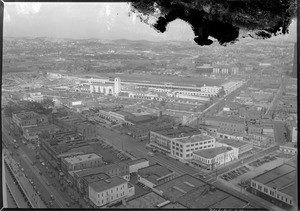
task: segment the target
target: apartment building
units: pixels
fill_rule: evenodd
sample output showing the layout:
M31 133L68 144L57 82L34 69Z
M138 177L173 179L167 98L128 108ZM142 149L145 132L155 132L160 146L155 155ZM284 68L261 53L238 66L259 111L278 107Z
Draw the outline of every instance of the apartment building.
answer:
M63 158L61 161L61 168L64 173L66 173L69 171L74 171L82 169L93 168L101 166L103 162L102 157L94 153L89 153L91 154L77 155L79 156L69 157Z
M93 204L95 208L106 207L109 205L111 205L126 199L134 195L135 194L135 190L134 186L124 179L120 177L116 176L109 179L106 179L94 182L89 184L89 198L90 200Z
M215 147L215 138L208 135L202 134L201 131L185 126L176 127L162 130L154 131L150 131L150 146L158 150L177 158L182 159L192 159L192 152L197 150L211 148Z
M220 146L222 147L217 147L209 149L195 151L192 155L192 164L199 167L204 168L208 170L213 170L221 165L225 164L236 159L238 159L238 152L234 150L230 147Z
M265 146L273 144L275 142L275 138L272 136L261 134L255 133L251 133L253 134L248 134L249 140L251 142L256 146Z

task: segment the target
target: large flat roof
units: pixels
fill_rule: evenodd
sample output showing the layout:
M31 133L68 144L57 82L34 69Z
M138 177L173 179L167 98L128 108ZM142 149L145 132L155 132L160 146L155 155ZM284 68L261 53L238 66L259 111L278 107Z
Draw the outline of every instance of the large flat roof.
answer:
M73 164L84 162L90 160L100 159L101 157L98 155L94 153L92 153L88 154L80 155L72 157L67 157L63 159L68 163Z
M28 111L30 112L23 112L14 114L19 118L23 120L37 117L38 116L40 115L32 111Z
M157 205L167 201L167 200L162 197L156 193L154 192L150 192L143 195L141 196L133 199L126 202L126 205L122 205L117 207L120 208L127 208L125 209L132 208L158 208Z
M173 179L155 187L155 189L159 191L169 199L172 201L176 201L178 198L182 196L186 193L198 187L205 185L207 183L205 183L198 179L190 175L186 174L181 176L180 176Z
M92 183L97 181L105 179L104 180L111 178L110 177L110 176L104 173L97 173L99 174L85 176L83 179L89 183Z
M174 138L185 137L194 135L198 134L202 134L201 133L200 131L190 127L186 126L178 126L180 127L168 128L169 129L156 130L155 133L157 133L161 135L166 136L170 138Z
M142 177L155 184L157 183L157 179L158 179L174 172L172 171L167 168L156 163L156 164L151 165L147 167L139 169L138 172L138 174Z
M222 153L228 152L232 150L232 148L228 147L227 147L221 146L223 147L218 147L214 148L201 150L195 151L193 153L200 156L204 158L210 159L213 158Z
M100 180L89 184L90 187L96 191L94 192L101 192L114 187L128 182L124 179L120 177L116 176L109 179L104 180Z
M239 148L246 145L250 144L249 142L241 141L242 140L228 139L217 139L217 142L222 143L229 145L233 147Z
M197 188L180 197L178 200L179 203L182 204L188 208L208 208L212 206L212 205L225 199L230 196L227 193L215 188L214 191L210 190L210 185L205 185Z
M90 175L97 174L102 172L103 173L111 169L119 168L119 165L115 164L112 164L110 165L98 167L91 169L84 170L76 172L76 174L78 177L82 177Z
M233 196L230 196L226 198L221 201L218 202L210 206L210 208L223 208L221 209L228 208L241 208L245 206L246 204L247 206L247 202L244 201L240 199Z
M269 183L269 182L287 174L293 171L295 171L295 168L289 165L285 164L282 165L277 167L271 170L257 176L252 179L260 183L264 184Z
M140 163L149 161L145 158L139 158L141 159L137 159L128 161L126 162L130 165L134 165Z
M219 121L224 122L235 123L239 123L244 124L245 121L244 118L234 117L218 116L210 116L205 118L208 120Z
M214 137L207 135L201 134L197 135L199 134L194 134L196 135L188 137L180 138L179 138L175 140L183 143L193 143L203 141L214 139ZM200 130L199 132L201 133Z

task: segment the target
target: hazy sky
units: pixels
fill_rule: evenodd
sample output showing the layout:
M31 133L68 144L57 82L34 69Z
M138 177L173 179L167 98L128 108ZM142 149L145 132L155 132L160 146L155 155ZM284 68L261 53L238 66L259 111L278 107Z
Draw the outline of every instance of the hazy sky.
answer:
M188 24L181 20L177 20L168 25L168 30L164 33L159 33L148 25L140 22L134 14L129 17L128 13L130 9L129 4L125 3L36 3L5 3L4 14L4 36L23 37L27 36L34 37L39 37L43 36L61 38L80 38L118 39L147 40L157 41L168 40L192 40L194 37L192 30ZM279 40L296 40L296 26L295 20L290 28L290 35L279 36L274 39Z

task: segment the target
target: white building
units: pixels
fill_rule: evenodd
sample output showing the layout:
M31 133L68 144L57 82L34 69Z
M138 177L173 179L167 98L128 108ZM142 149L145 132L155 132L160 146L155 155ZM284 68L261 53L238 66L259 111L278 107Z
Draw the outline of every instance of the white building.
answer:
M157 149L157 150L162 151L175 157L184 160L192 158L192 152L203 149L214 148L215 146L215 138L208 135L203 134L199 131L190 127L182 126L182 127L167 129L156 131L150 131L150 146Z
M284 153L285 154L289 154L293 155L297 154L297 143L293 142L289 142L285 144L280 146L280 151Z
M114 81L114 93L117 97L121 91L121 82L120 78L115 78Z
M243 85L243 81L231 81L227 82L220 85L224 88L225 93L228 94L237 89Z
M193 152L192 157L192 163L197 166L209 170L213 170L221 165L225 164L236 159L238 159L238 152L230 147L226 147L223 146L209 149L201 150Z
M230 147L234 150L234 154L238 156L239 156L244 153L251 151L253 148L253 143L239 140L231 139L217 139L216 143L216 147L220 147L222 146L226 147Z
M42 92L39 92L35 93L30 93L30 100L35 102L39 102L39 103L43 101L44 97L41 93Z
M110 205L126 199L131 196L135 195L135 189L133 185L129 183L124 179L120 177L116 176L109 179L102 180L94 182L89 184L89 198L93 203L95 207L105 207L108 205Z

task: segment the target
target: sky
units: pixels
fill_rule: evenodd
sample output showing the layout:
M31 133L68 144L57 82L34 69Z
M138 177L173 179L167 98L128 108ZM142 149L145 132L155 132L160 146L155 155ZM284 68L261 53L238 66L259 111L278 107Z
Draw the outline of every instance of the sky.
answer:
M63 38L86 39L92 38L105 39L120 39L141 40L160 41L171 40L192 41L194 37L191 27L185 22L181 20L176 20L169 24L165 33L159 33L149 25L140 22L134 13L129 16L130 7L128 3L38 3L5 3L4 12L4 37L44 37ZM296 21L294 21L290 27L290 34L286 35L281 35L270 39L281 40L296 41Z

